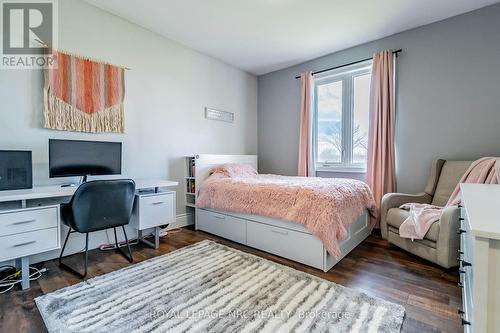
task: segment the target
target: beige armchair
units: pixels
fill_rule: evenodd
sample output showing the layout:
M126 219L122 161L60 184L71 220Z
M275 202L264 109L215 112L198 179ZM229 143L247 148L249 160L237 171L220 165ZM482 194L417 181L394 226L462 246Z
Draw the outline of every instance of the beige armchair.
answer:
M398 247L446 268L457 266L457 261L459 245L459 236L457 232L459 228L459 220L460 212L457 206L446 207L443 212L440 221L434 223L422 240L412 240L399 237L399 227L409 215L408 211L398 208L404 203L426 203L441 206L445 205L459 181L472 162L468 161L453 161L437 160L432 163L430 176L424 192L415 195L395 193L388 193L383 197L381 205L381 229L382 237Z

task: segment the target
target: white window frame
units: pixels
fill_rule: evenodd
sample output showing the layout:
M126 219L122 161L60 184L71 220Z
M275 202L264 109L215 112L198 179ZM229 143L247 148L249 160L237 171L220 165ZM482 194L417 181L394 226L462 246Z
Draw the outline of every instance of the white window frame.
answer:
M316 171L323 172L363 173L366 173L366 164L356 163L352 163L352 153L354 113L354 78L363 75L371 74L372 66L372 59L364 62L326 72L319 75L314 78L313 119L313 158ZM317 161L318 133L318 86L335 82L342 81L342 143L341 162L329 162L325 163Z

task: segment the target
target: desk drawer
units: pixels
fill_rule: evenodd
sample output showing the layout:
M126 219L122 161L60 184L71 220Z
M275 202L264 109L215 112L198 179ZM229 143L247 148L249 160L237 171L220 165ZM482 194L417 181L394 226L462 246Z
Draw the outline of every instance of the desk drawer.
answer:
M232 240L239 243L246 244L246 220L206 210L199 209L197 219L197 228L204 231Z
M0 236L4 236L27 232L42 229L57 227L58 221L58 208L55 206L52 207L35 209L30 209L4 213L0 213Z
M322 256L323 250L323 246L320 240L313 235L287 229L271 226L266 224L247 221L247 245L268 252L299 262L315 267L323 267Z
M168 224L175 222L175 192L169 192L167 193L163 193L145 196L139 196L139 210L140 214L139 219L139 229L141 230L157 226Z
M35 254L58 248L59 246L59 236L58 227L47 229L0 237L0 261L8 260L21 257Z

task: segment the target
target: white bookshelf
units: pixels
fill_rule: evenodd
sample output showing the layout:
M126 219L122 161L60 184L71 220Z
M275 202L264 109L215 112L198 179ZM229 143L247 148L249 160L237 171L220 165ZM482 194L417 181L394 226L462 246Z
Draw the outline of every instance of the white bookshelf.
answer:
M197 189L195 169L196 160L196 156L185 156L185 175L184 182L185 202L185 206L195 208L196 206L196 193Z

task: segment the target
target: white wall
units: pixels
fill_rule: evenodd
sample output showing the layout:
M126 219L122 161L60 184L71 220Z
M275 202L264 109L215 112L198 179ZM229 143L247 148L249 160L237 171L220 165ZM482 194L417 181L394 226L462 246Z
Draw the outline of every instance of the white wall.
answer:
M33 151L34 185L67 183L75 179L48 179L48 138L123 141L123 176L135 178L161 178L179 181L177 200L178 221L186 221L184 201L184 156L199 153L238 154L257 154L257 80L254 76L190 49L81 1L75 0L59 1L59 49L132 68L126 74L125 114L126 118L126 134L92 134L47 130L42 128L42 72L33 70L0 70L0 149L27 149ZM231 123L204 120L204 106L235 112L235 122ZM110 240L109 234L102 232L91 235L91 248ZM84 245L84 238L74 235L69 244L69 252L80 250ZM55 257L58 251L35 257L34 261Z
M42 128L42 75L40 71L30 70L0 70L0 149L33 149L34 185L68 182L72 179L48 179L48 138L54 138L121 141L123 145L123 175L136 178L166 178L179 181L177 210L179 214L185 213L183 191L184 163L181 156L197 153L248 154L257 152L257 80L254 76L178 44L81 1L65 0L59 2L59 49L129 67L126 73L126 93L125 100L126 134L90 134L47 130ZM233 124L203 119L205 105L233 112L236 120Z

